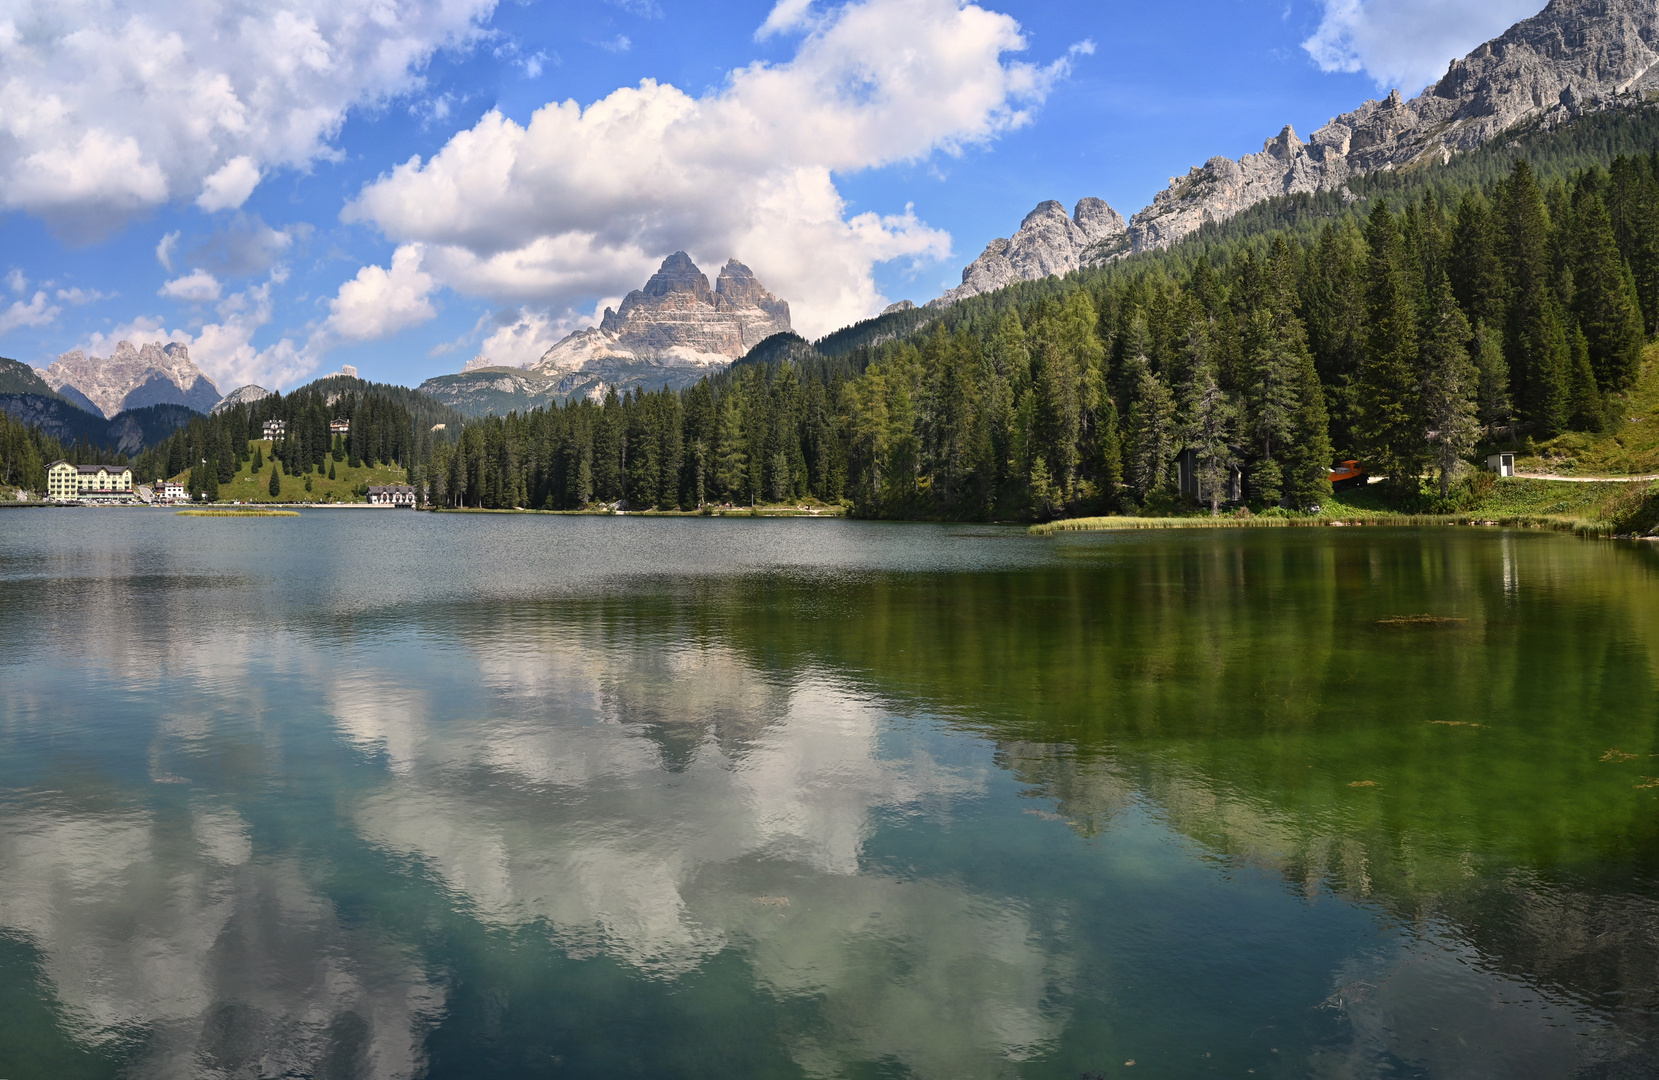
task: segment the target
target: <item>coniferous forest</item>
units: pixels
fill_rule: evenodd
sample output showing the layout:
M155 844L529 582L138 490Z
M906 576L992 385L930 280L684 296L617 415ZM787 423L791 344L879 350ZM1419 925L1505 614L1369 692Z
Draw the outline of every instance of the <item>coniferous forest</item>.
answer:
M1448 493L1460 464L1479 445L1603 428L1639 372L1642 348L1659 322L1659 181L1654 158L1617 158L1610 170L1593 169L1543 185L1524 160L1500 180L1454 193L1429 192L1396 205L1376 197L1363 212L1312 231L1213 245L1185 267L1112 268L966 302L904 337L836 356L742 364L685 392L642 392L468 423L458 441L437 443L421 469L438 505L567 509L625 500L629 506L689 509L706 504L842 499L870 517L1012 518L1171 507L1179 501L1176 459L1187 450L1197 501L1215 508L1231 490L1250 505L1304 508L1328 497L1327 469L1337 460L1356 457L1405 505Z
M404 466L428 503L450 507L578 509L623 503L638 510L819 500L879 518L1016 519L1243 504L1304 509L1328 499L1332 463L1357 458L1403 508L1448 499L1477 446L1514 445L1611 424L1659 324L1659 156L1630 156L1542 181L1524 158L1493 180L1370 193L1344 213L1269 231L1243 230L1058 279L1024 283L935 312L911 311L838 332L814 347L798 339L771 339L729 370L682 391L636 391L500 417L466 418L412 390L336 378L197 420L136 459L138 477L191 475L200 491L232 474L267 418L286 419L289 433L273 450L289 473L313 466L338 448L357 461ZM337 441L327 424L343 417L351 432Z

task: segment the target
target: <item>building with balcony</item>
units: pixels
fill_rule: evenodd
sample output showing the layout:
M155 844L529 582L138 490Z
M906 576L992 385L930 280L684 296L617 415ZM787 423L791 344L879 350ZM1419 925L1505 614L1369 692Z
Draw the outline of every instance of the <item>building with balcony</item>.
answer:
M60 459L51 463L47 469L47 498L55 501L130 502L135 498L130 467L122 465L74 465Z

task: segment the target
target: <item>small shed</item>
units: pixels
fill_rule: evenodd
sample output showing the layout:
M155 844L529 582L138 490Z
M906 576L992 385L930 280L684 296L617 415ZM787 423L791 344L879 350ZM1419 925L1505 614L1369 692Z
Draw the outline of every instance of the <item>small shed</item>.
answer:
M1488 470L1496 473L1501 476L1515 476L1515 453L1498 453L1488 457L1486 462Z

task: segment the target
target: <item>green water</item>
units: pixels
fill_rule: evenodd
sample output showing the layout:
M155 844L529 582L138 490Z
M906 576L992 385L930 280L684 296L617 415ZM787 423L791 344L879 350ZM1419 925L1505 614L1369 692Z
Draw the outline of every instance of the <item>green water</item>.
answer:
M1659 561L1651 547L1493 530L1274 530L1031 538L1016 530L820 521L556 518L317 512L286 520L196 519L117 510L0 514L0 1077L516 1077L1649 1076L1659 1067L1659 693Z

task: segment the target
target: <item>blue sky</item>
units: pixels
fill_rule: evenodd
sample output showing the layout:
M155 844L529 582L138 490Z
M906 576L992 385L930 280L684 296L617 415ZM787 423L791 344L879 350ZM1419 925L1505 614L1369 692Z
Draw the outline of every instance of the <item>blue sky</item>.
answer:
M690 0L173 0L0 1L0 289L0 353L42 367L72 347L106 355L117 339L183 341L224 392L251 380L283 390L348 362L369 378L413 384L479 356L524 363L634 286L672 249L687 248L709 273L735 255L792 305L798 329L814 337L902 297L922 302L947 289L990 238L1008 235L1037 201L1099 195L1128 217L1176 175L1214 155L1251 153L1288 122L1303 134L1393 85L1412 95L1464 52L1542 6L1541 0L1170 0L1166 3L890 0L707 3Z

